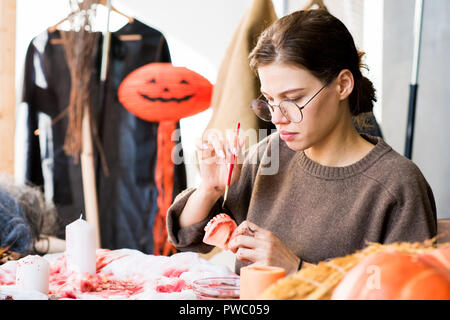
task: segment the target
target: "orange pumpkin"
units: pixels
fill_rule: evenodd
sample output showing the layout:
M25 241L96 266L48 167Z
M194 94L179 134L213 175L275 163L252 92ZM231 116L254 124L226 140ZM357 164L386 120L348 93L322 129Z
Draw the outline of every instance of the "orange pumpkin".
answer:
M129 112L144 120L153 122L168 121L176 121L186 117L194 115L209 108L211 101L213 86L208 80L199 74L184 67L178 67L174 66L170 63L150 63L133 71L124 79L119 87L118 94L119 100Z
M395 251L388 251L375 253L363 259L345 275L333 292L331 299L336 300L358 300L362 299L375 300L450 300L450 248L435 249L427 254L417 255L408 254Z
M437 269L441 270L441 272L446 273L444 272L450 273L450 247L446 247L446 248L435 249L423 254L419 255L419 259L425 263L432 266Z

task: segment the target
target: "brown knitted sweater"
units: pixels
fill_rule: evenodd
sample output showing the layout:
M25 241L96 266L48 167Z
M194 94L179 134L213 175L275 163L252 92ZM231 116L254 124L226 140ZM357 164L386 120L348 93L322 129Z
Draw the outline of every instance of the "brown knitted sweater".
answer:
M432 190L416 165L396 152L381 139L365 135L363 137L376 146L365 157L350 166L342 167L329 167L323 166L309 159L303 151L293 151L280 139L278 133L274 133L247 151L243 165L239 182L230 188L225 211L236 220L238 225L246 219L261 227L269 230L281 240L285 245L306 262L315 263L327 259L352 253L366 246L366 241L384 243L403 241L420 241L435 236L437 231L435 202ZM214 248L202 242L205 224L215 215L221 212L222 198L217 202L205 220L189 227L179 229L178 219L189 197L195 189L190 188L178 195L168 212L167 225L170 240L180 251L195 251L205 253ZM240 268L246 264L236 259L235 271L239 273Z

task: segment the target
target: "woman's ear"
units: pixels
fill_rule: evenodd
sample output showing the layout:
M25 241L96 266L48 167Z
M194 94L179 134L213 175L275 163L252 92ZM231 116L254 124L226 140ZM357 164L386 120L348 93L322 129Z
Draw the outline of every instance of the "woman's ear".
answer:
M353 75L351 71L347 69L345 69L341 71L337 77L337 88L338 92L337 92L340 99L341 100L343 100L349 97L349 96L353 90L354 86L354 80Z

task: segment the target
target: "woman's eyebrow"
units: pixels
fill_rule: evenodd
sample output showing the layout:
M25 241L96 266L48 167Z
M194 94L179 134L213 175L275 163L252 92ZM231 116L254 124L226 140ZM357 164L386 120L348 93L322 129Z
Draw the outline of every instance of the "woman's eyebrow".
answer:
M291 88L293 89L289 89L284 91L280 93L279 92L279 96L283 96L287 94L299 91L305 90L305 88ZM261 93L265 95L266 96L271 96L265 92L262 90L261 89Z

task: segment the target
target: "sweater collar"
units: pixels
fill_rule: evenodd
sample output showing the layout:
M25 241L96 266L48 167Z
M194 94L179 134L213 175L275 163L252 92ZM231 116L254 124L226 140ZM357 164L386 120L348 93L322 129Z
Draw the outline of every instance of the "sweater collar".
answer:
M307 157L304 151L298 151L298 160L303 170L313 176L324 179L333 180L344 179L362 172L366 170L370 167L383 155L391 150L391 148L383 139L365 134L360 134L363 138L375 145L375 147L365 156L357 162L345 167L334 167L324 166L314 161Z

